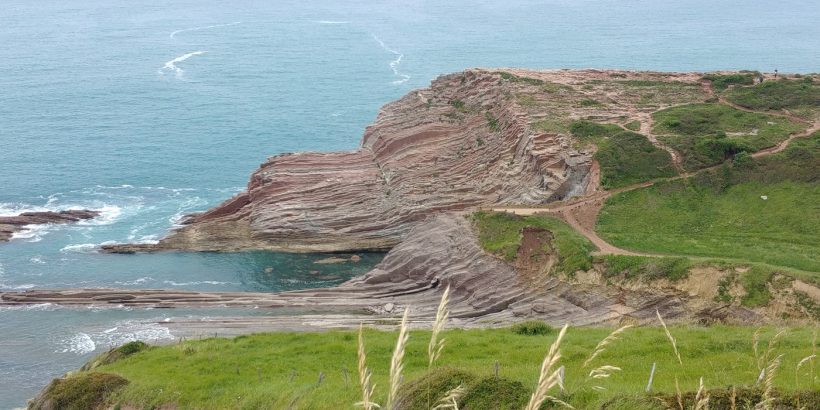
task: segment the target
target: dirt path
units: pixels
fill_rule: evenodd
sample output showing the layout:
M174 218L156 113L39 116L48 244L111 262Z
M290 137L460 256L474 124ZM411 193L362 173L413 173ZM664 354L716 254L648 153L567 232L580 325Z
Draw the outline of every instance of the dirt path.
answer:
M512 213L518 215L548 214L560 218L593 243L599 250L596 254L651 256L660 256L655 254L629 251L615 246L605 241L594 231L598 215L606 200L613 195L654 185L658 181L669 181L687 178L700 173L716 169L723 165L720 164L691 172L684 172L679 153L659 142L651 131L653 123L652 113L637 113L632 114L641 124L640 133L646 136L657 147L669 152L680 175L669 178L646 182L608 191L600 190L600 166L593 160L589 183L586 190L586 195L565 201L555 202L539 207L516 207L512 206L491 208L492 211ZM811 125L806 130L792 134L777 145L754 152L751 157L757 158L781 152L795 139L807 137L820 130L820 122L812 122L788 113L766 112L756 111L732 103L714 92L711 82L705 80L702 85L706 94L711 98L717 98L720 103L746 112L776 116Z

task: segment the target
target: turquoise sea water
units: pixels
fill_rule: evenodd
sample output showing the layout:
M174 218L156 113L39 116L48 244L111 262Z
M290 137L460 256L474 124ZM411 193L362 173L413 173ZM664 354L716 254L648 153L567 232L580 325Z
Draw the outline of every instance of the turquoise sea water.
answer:
M357 265L325 266L312 263L323 255L232 254L99 255L92 248L104 242L156 241L186 213L206 209L240 190L253 170L269 155L289 151L355 149L365 126L374 118L380 106L442 74L471 67L618 68L678 71L732 69L820 72L820 8L806 1L678 1L632 0L450 1L266 2L239 0L214 4L200 1L52 1L0 0L0 215L29 210L87 208L103 210L103 218L73 226L39 227L0 247L0 290L20 290L38 287L134 287L209 290L277 290L331 285L367 270L381 255L368 255ZM134 338L162 341L174 337L154 322L173 316L265 313L222 309L180 311L61 309L50 305L19 309L0 308L0 409L20 406L51 378L80 365L96 352Z

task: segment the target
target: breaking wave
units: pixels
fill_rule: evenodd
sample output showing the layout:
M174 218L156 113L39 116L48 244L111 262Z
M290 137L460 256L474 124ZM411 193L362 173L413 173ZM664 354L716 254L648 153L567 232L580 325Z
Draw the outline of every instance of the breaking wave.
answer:
M381 39L374 35L371 37L380 45L382 49L396 56L396 58L389 63L389 65L394 75L395 76L400 78L392 82L392 84L397 85L403 84L408 81L411 77L408 75L404 74L399 71L399 66L404 56L403 54L387 46Z
M158 71L160 74L164 74L165 69L166 70L174 72L177 78L183 78L184 70L175 64L180 63L194 56L199 55L206 53L206 51L195 51L193 52L187 53L173 59L165 63Z
M169 38L174 39L176 35L182 33L210 29L223 27L227 27L237 25L243 23L240 21L229 23L224 24L220 24L205 26L189 28L174 31L170 33Z

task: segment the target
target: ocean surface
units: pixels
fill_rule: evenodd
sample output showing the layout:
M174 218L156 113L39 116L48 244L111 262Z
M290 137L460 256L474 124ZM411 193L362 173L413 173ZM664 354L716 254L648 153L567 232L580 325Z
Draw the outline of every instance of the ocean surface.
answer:
M367 254L359 264L319 265L312 263L325 256L260 253L214 254L105 255L93 252L100 243L157 241L188 212L205 210L241 190L253 170L269 156L280 152L348 150L356 148L365 126L376 117L379 107L442 74L472 67L615 68L675 71L734 69L791 72L820 72L820 7L810 1L550 0L528 1L327 1L293 2L236 0L228 2L178 1L0 0L0 216L24 211L87 208L103 211L102 217L72 226L35 227L0 247L0 291L48 287L109 287L271 291L334 285L370 269L382 255ZM270 314L256 310L211 309L207 310L72 309L40 305L22 308L0 308L0 409L20 407L52 378L77 367L101 351L130 340L167 341L175 338L161 323L169 317Z

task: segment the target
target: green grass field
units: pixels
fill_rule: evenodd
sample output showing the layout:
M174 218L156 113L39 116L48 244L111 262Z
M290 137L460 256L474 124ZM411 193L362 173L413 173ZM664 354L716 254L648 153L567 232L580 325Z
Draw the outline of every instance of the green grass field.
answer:
M817 109L820 105L820 84L809 76L801 79L783 79L775 81L766 81L751 87L737 87L727 91L727 98L736 104L756 110L777 110L788 109L800 111L804 109Z
M785 152L755 160L748 158L742 162L684 180L659 183L650 187L616 195L609 199L599 215L597 229L600 235L616 246L653 253L733 258L820 273L820 188L817 178L820 173L820 132L811 137L794 141Z
M233 339L214 338L149 349L93 370L120 375L130 383L114 395L113 403L128 403L148 408L166 403L175 403L181 408L205 408L258 409L283 408L316 409L349 408L360 399L356 371L356 332L341 331L321 333L283 333L243 336ZM616 397L642 396L653 363L658 364L652 391L673 393L676 377L683 391L696 391L701 376L707 388L753 385L759 373L752 347L754 327L695 327L671 327L684 364L678 363L662 327L644 327L629 329L587 368L581 366L597 343L614 329L608 328L570 328L562 346L561 364L566 366L566 394L553 393L579 408L597 408ZM535 386L541 361L557 332L541 335L519 335L508 328L488 330L453 330L444 332L447 344L438 364L470 374L477 380L493 377L496 360L499 365L500 384L522 384L527 396ZM775 347L774 354L785 356L775 379L776 386L784 391L818 389L817 367L804 366L795 381L795 368L798 361L811 354L815 328L791 328ZM368 365L373 371L376 402L385 403L389 359L397 333L367 330L365 336ZM426 348L430 335L428 331L412 331L405 359L405 380L410 384L427 372ZM606 379L589 380L586 376L590 369L602 365L618 366L623 370ZM764 351L775 330L767 329L763 334L760 349ZM592 390L593 385L606 390Z
M597 150L594 156L601 168L601 182L602 186L609 189L621 187L661 177L677 175L670 156L666 151L657 148L643 135L628 131L612 124L601 124L588 121L577 121L570 125L570 132L578 139L581 144L593 144L597 146Z
M547 229L554 235L553 245L558 254L559 262L556 271L571 274L578 270L590 269L592 260L590 253L596 248L588 240L562 221L552 217L543 215L521 217L507 213L475 212L471 218L478 232L478 239L483 249L508 261L514 260L521 242L521 230L526 227L531 227Z
M745 112L725 105L705 103L675 107L660 111L653 114L655 121L653 131L659 139L681 153L685 170L694 170L718 164L743 151L750 152L773 146L787 138L791 134L806 128L803 124L779 117L769 115Z

